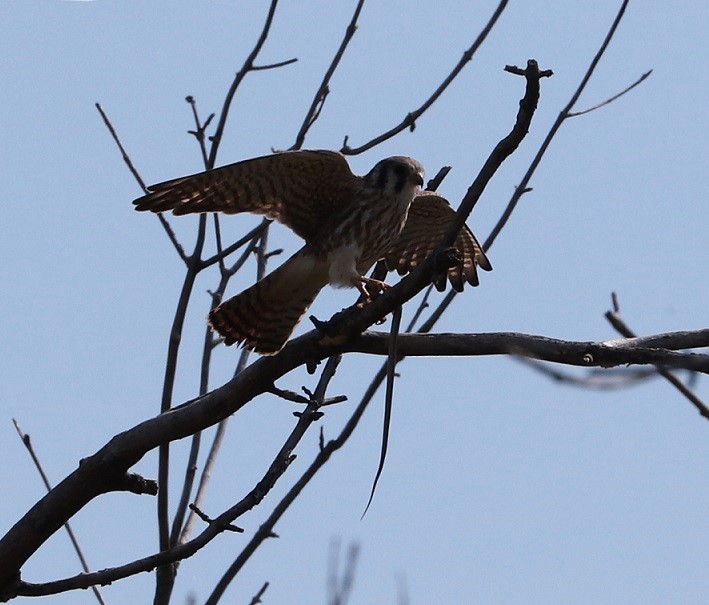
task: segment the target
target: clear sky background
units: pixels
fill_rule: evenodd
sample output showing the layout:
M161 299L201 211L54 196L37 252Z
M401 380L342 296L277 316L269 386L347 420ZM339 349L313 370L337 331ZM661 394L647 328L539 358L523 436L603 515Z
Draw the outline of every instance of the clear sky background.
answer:
M585 390L555 383L511 358L418 359L400 364L387 465L368 516L360 520L378 461L383 397L380 392L356 432L276 526L280 538L263 545L228 591L224 603L245 603L269 580L264 604L325 603L328 547L333 539L362 546L352 604L395 603L403 583L413 603L705 603L709 595L709 426L675 390L659 378L626 390ZM2 215L0 223L0 531L5 532L43 493L43 487L12 425L17 417L56 483L115 434L158 413L168 334L184 270L155 217L134 212L130 201L140 194L93 105L101 101L145 181L154 182L198 171L202 166L185 95L193 95L203 116L220 109L229 84L262 28L267 2L162 2L25 0L4 4L0 36ZM705 0L655 1L633 2L577 109L587 108L619 92L650 68L655 72L645 83L608 107L567 122L559 132L513 218L488 255L495 269L457 299L437 329L464 332L517 331L575 340L601 340L617 337L603 316L616 290L627 322L639 334L708 327L709 218L707 181L709 6ZM527 140L496 176L468 222L482 240L487 236L556 116L577 86L620 6L620 1L512 2L476 58L411 132L349 161L360 175L389 154L417 157L433 176L441 165L454 166L440 190L456 206L492 148L513 124L524 82L502 68L534 58L556 74L543 82L540 105ZM356 146L394 125L429 96L477 35L497 1L370 1L306 148L339 148L346 134ZM351 16L355 0L283 0L259 64L299 58L293 66L249 75L234 102L218 165L289 147ZM293 425L292 404L263 395L233 417L204 511L214 517L242 497L263 472ZM95 500L71 520L93 570L120 564L158 550L154 497L114 494ZM247 536L226 533L180 567L173 603L202 602L267 512L310 462L318 446L316 430L297 449L298 458L262 508L238 520ZM196 394L203 323L217 275L201 278L189 309L175 403ZM326 437L335 436L382 360L350 354L343 362L329 393L351 397L322 419ZM24 579L39 583L80 571L64 532L59 532L25 565ZM109 604L151 602L154 576L143 574L102 589ZM328 291L318 298L311 312L323 319L354 300L355 293ZM211 385L221 385L230 375L239 350L219 348ZM281 379L281 388L314 387L314 378L299 370ZM226 237L240 235L254 219L240 216L223 221ZM196 218L173 219L179 237L190 247ZM283 228L273 227L271 242L293 251L298 244ZM89 591L48 598L49 603L94 603ZM151 452L135 469L155 478L157 456ZM175 446L174 466L181 473L187 442ZM230 286L230 295L249 284L252 270ZM709 399L705 379L694 384L699 395Z

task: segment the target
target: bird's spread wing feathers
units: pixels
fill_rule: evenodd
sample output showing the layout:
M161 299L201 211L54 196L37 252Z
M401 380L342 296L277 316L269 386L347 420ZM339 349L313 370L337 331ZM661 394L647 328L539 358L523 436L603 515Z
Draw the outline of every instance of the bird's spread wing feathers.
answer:
M159 212L171 210L176 215L209 212L223 212L229 214L248 212L265 215L284 224L307 241L316 233L321 222L327 218L339 200L346 199L358 184L359 178L353 175L344 157L338 152L322 150L285 152L243 161L206 172L167 181L148 187L150 193L134 201L137 210Z
M455 216L455 212L445 198L431 192L422 191L414 200L410 207L406 223L398 238L385 257L387 268L391 271L395 270L402 276L417 267L441 242L449 225ZM465 280L475 287L479 283L476 266L488 272L492 267L483 250L470 230L465 225L456 239L455 245L462 258L461 263L448 271L448 279L455 291L462 291ZM440 290L445 289L445 276L434 284Z

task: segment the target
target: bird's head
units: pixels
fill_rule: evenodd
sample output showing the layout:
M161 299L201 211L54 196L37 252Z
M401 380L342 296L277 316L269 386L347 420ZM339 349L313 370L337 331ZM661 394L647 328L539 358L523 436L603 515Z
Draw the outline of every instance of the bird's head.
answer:
M381 190L388 195L395 196L404 195L413 199L417 191L423 184L424 168L419 162L411 158L403 156L395 156L379 161L364 178L368 186Z

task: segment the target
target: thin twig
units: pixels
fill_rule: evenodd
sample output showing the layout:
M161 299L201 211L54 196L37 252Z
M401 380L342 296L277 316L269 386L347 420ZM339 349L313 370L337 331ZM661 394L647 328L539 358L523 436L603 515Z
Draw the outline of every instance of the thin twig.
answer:
M407 128L413 130L417 119L427 111L433 103L437 100L471 60L475 53L485 40L506 7L508 0L502 0L484 28L470 47L463 53L463 57L429 98L417 109L407 114L401 123L364 144L355 148L348 146L348 136L344 141L340 151L347 155L356 155L364 152L395 136Z
M269 586L269 582L265 582L261 588L251 600L250 605L257 605L262 603L261 599L265 593Z
M426 188L427 191L436 191L442 182L446 177L453 167L449 166L443 166L433 178L428 181Z
M254 63L268 37L278 3L278 0L271 0L266 20L258 39L251 52L246 59L242 67L237 73L227 93L214 135L211 138L212 143L207 164L208 169L214 168L218 151L225 127L228 115L236 92L239 86L245 77L249 72L254 70Z
M651 69L643 74L633 83L617 94L604 101L585 110L574 112L569 112L567 115L568 118L580 116L591 112L601 108L613 102L624 95L643 82L643 81L650 76L653 70Z
M251 68L252 71L262 71L274 69L286 66L294 63L299 60L295 57L293 58L269 64L261 65L252 65Z
M177 362L188 305L200 267L200 260L206 237L206 215L199 216L195 245L193 251L186 264L187 268L170 332L166 360L160 411L165 414L171 408L177 369ZM171 543L169 505L169 472L170 446L168 442L160 445L158 455L158 480L159 488L157 500L157 513L160 550L168 550ZM174 585L175 568L168 566L157 567L154 605L167 605Z
M640 368L636 369L618 368L613 371L595 369L583 376L575 375L555 368L547 363L524 357L516 357L516 361L557 382L586 389L614 390L622 388L628 388L657 376L657 370Z
M328 566L328 589L329 595L327 601L327 605L346 605L349 600L352 590L356 573L357 562L359 554L359 545L355 543L350 544L347 553L347 558L340 577L339 561L340 541L332 541L330 547L330 558Z
M145 183L137 171L131 159L119 138L116 131L104 110L99 103L94 103L101 116L113 139L120 151L124 162L144 192L148 193ZM187 257L173 230L164 216L160 212L157 216L162 226L176 251L182 260L187 264Z
M544 140L521 181L517 187L500 218L483 244L483 248L486 252L492 245L501 231L507 223L523 194L529 191L528 184L557 132L578 100L596 69L625 13L629 0L624 0L604 40L589 66L579 85L568 103L559 114Z
M671 384L696 407L701 416L709 420L709 409L705 403L681 381L672 373L660 364L655 364L657 373L667 380ZM613 310L606 312L605 317L618 332L626 338L636 338L635 334L624 321L620 314L620 308L617 295L612 293Z
M186 97L186 102L190 105L195 123L196 130L192 131L188 131L188 133L193 135L197 139L205 168L206 170L208 167L208 158L206 144L206 130L215 116L215 113L210 114L205 122L203 124L199 117L196 105L196 100L191 95Z
M431 283L426 290L424 295L411 320L405 331L406 332L412 332L417 322L425 309L429 307L428 300L430 296L433 291L434 286Z
M347 27L344 36L338 49L326 72L320 85L314 96L313 100L296 137L296 140L291 149L300 149L309 130L320 115L329 91L329 83L337 68L347 48L357 29L357 22L364 4L364 0L358 0L356 7L350 22Z
M126 151L119 138L116 131L100 103L96 102L95 106L99 112L114 141L118 147L124 162L144 192L147 194L148 190L144 182Z
M48 493L52 490L52 486L44 469L43 466L32 445L30 435L23 432L17 420L13 418L12 420L16 430L23 444L27 450L43 482ZM85 573L90 573L90 569L82 550L74 533L68 521L65 521L64 527ZM102 605L106 605L98 586L94 585L90 587L97 601Z
M252 229L238 240L215 255L201 261L201 268L204 269L209 267L219 262L237 250L250 242L257 240L272 221L264 219L262 223Z

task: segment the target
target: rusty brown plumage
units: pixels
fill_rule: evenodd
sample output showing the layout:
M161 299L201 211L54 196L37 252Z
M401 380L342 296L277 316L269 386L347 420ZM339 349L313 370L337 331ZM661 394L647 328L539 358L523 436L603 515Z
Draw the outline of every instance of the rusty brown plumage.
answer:
M316 236L324 220L344 201L352 198L358 183L341 153L325 150L314 150L280 153L247 160L204 172L159 183L149 188L150 193L134 202L137 211L149 210L155 212L171 211L176 215L209 212L222 212L228 214L247 212L264 215L283 224L307 241Z
M417 267L441 242L449 225L455 216L455 212L445 198L433 192L421 191L412 202L405 226L384 258L389 271L396 270L399 275L405 275ZM459 292L463 290L464 282L476 287L479 283L476 267L488 271L493 270L490 262L472 232L464 225L455 242L455 246L461 256L461 263L449 269L447 277L452 287ZM434 283L439 291L445 290L445 276Z
M150 193L134 201L137 210L159 212L171 210L176 215L207 212L241 213L248 212L265 215L284 224L305 240L305 246L278 268L248 289L218 306L208 315L211 326L224 337L225 344L241 343L265 355L278 353L320 290L329 283L337 287L356 287L367 296L366 285L380 287L384 285L363 275L377 260L385 259L388 268L403 274L413 270L440 242L455 213L440 195L419 191L423 178L423 167L413 159L399 156L382 160L364 177L353 175L343 155L333 151L293 151L247 160L209 171L160 183L149 188ZM462 258L460 265L448 270L448 279L455 290L462 290L464 281L477 286L476 266L490 271L490 263L467 226L455 241ZM444 275L436 284L439 289L446 287Z

